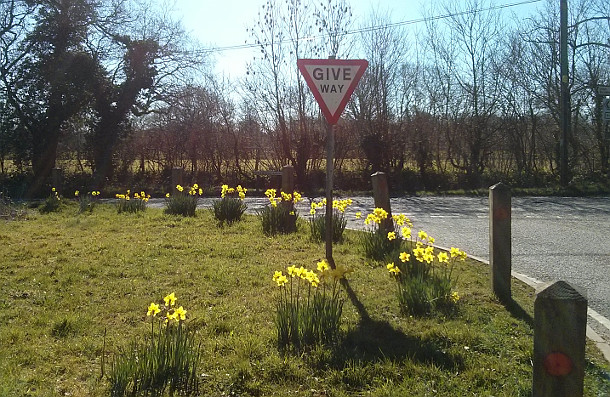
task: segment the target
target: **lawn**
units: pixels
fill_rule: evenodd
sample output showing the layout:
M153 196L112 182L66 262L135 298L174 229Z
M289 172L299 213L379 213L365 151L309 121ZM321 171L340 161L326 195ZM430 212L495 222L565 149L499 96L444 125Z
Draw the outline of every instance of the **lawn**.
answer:
M0 396L108 396L108 374L113 357L135 339L143 340L151 329L146 314L148 305L173 291L187 312L187 324L196 331L196 338L201 344L200 395L283 396L350 396L354 395L397 396L531 396L533 337L531 322L534 294L527 286L515 281L512 290L519 307L505 308L489 293L489 267L469 259L458 264L458 290L461 297L456 314L415 318L402 315L397 304L396 286L384 265L364 259L358 232L348 231L344 242L333 247L335 261L353 270L348 277L340 341L333 346L319 346L298 354L278 351L274 319L278 287L272 280L273 272L294 265L313 269L324 254L324 245L310 241L308 225L302 223L297 233L269 238L262 235L260 219L247 215L243 221L219 229L209 210L198 210L194 219L167 215L157 208L134 214L118 214L114 205L98 205L91 214L79 214L76 205L69 205L60 212L43 215L33 211L25 218L0 223ZM609 367L593 346L588 346L585 387L585 396L610 395Z

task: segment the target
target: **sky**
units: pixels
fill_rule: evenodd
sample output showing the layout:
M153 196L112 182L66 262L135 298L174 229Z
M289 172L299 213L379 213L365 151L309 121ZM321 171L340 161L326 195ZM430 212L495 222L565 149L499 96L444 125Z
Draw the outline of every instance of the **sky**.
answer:
M233 46L252 42L245 28L253 26L258 13L265 0L176 0L175 17L182 20L184 28L188 32L206 48ZM360 27L374 9L383 15L387 12L393 23L418 19L422 17L423 4L431 4L432 0L349 0L352 10L354 21L353 27ZM238 78L245 75L247 62L256 55L256 49L240 49L220 52L215 53L213 72L218 75L223 75L230 79ZM514 14L519 18L524 18L535 12L536 8L543 6L543 0L532 4L518 5L504 9L506 13ZM494 5L514 4L528 0L495 0ZM461 3L469 0L453 0Z

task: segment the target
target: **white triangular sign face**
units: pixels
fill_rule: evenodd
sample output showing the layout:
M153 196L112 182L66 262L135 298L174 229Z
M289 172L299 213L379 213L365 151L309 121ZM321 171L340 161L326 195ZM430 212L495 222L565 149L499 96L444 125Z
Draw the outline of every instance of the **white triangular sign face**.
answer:
M368 65L368 61L364 60L309 59L299 59L297 62L298 67L312 92L329 124L336 124L340 116Z

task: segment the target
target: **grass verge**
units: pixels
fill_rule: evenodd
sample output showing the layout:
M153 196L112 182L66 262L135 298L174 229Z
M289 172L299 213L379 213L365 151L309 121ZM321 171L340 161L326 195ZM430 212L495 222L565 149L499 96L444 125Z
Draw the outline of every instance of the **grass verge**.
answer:
M58 213L31 215L26 219L0 223L0 396L108 395L108 384L102 374L103 362L107 370L113 353L128 346L134 338L143 338L147 335L146 309L150 302L172 291L189 310L189 320L201 344L200 395L285 396L424 395L451 396L474 395L531 396L533 291L516 280L512 288L516 304L507 309L490 294L488 267L470 260L457 265L460 305L455 315L418 318L401 316L395 293L396 286L384 266L374 267L367 263L359 246L358 232L346 231L344 243L334 247L335 262L350 267L341 338L333 347L318 347L300 355L279 353L274 326L276 287L271 279L275 270L284 270L290 264L312 268L324 255L324 244L312 243L304 220L297 233L265 238L258 217L245 216L244 221L219 229L210 211L198 211L196 217L175 217L154 208L137 214L117 214L116 207L102 204L92 213L79 214L76 205L70 205ZM585 390L587 396L610 395L609 367L594 347L588 345Z

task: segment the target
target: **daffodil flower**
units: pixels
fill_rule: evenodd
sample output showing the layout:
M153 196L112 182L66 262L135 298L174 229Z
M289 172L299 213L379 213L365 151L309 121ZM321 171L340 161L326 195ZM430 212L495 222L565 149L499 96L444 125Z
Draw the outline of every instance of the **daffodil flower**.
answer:
M165 297L164 298L165 306L170 307L175 305L176 299L174 292L173 292Z
M448 263L449 261L449 257L447 253L445 252L440 252L437 256L439 264L440 263Z
M185 320L187 311L181 306L179 308L175 309L174 314L175 318L181 320Z
M161 311L159 307L160 306L153 302L148 306L147 316L152 316L154 317Z

